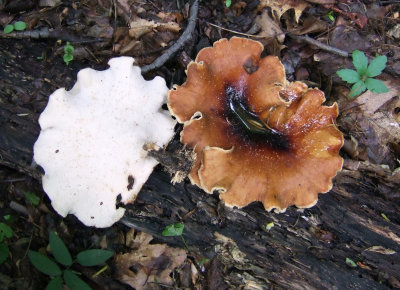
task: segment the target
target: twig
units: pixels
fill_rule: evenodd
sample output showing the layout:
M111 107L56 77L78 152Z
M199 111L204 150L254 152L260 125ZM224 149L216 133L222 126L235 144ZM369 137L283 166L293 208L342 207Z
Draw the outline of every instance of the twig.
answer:
M26 39L60 39L64 41L69 41L75 44L80 44L97 42L108 41L103 38L81 38L59 29L50 30L46 26L42 28L37 30L19 31L13 32L8 34L0 33L0 38Z
M208 22L207 23L207 24L216 28L226 31L236 34L246 36L252 38L260 39L265 38L265 36L261 36L249 34L240 32L233 30L228 29L218 25Z
M24 215L29 216L29 213L26 207L14 201L11 201L9 205L10 208Z
M196 21L198 13L199 0L194 0L194 1L190 9L190 15L187 26L185 30L180 37L166 52L156 59L152 64L146 65L141 68L142 73L146 73L159 68L163 65L190 39L194 30L196 26Z
M297 35L290 33L287 34L287 35L292 38L294 39L303 41L318 47L326 51L339 55L343 57L349 57L349 53L345 51L328 45L316 40L312 38L307 36L303 36Z

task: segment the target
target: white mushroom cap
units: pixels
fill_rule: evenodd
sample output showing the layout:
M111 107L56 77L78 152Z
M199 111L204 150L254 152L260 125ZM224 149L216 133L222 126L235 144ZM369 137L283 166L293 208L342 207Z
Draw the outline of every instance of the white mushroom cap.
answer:
M105 227L110 226L122 217L125 209L116 207L117 199L121 198L121 202L125 203L134 201L142 186L147 180L157 162L154 158L148 157L142 148L144 144L153 142L159 146L165 145L173 137L175 121L161 108L166 99L168 89L163 78L157 77L149 82L142 78L139 66L132 66L134 59L129 57L119 57L109 60L110 68L104 71L97 71L90 69L84 69L79 72L76 84L70 91L59 89L50 96L48 105L41 115L39 121L41 128L41 133L34 146L34 159L45 171L42 181L44 189L52 201L52 206L60 215L65 216L70 213L75 215L87 226Z

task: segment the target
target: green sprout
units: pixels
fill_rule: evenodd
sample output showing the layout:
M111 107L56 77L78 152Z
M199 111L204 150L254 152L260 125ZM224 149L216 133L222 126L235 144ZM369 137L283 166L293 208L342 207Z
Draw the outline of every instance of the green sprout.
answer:
M333 11L331 10L327 15L327 16L333 23L335 21L335 17L333 15Z
M381 74L383 70L386 66L387 58L386 56L376 56L368 65L368 59L363 52L356 50L352 53L353 64L356 70L346 69L342 69L337 71L338 76L344 81L348 83L353 85L350 92L350 98L353 98L359 95L367 89L375 93L384 93L389 91L388 89L382 81L372 78Z
M64 54L63 59L67 66L68 66L71 61L72 61L74 57L73 58L74 47L69 43L71 42L67 42L64 48Z
M30 261L36 269L45 274L52 277L46 288L47 289L62 289L63 281L67 285L69 289L83 289L81 290L91 289L91 287L79 277L80 273L70 269L76 260L81 266L87 267L100 265L113 256L115 252L107 250L97 249L84 250L77 254L76 259L73 260L69 251L62 239L53 231L49 233L49 243L51 251L55 261L37 251L29 250L28 255ZM59 266L60 263L65 269ZM100 271L104 271L104 267L103 269Z
M347 257L346 256L346 260L345 261L348 266L349 264L349 266L354 268L357 267L357 264L351 259Z
M5 26L3 32L4 34L8 34L15 30L18 31L23 31L25 30L27 26L25 22L23 21L18 21L12 24L9 24Z
M174 224L173 224L166 226L162 233L162 236L180 236L186 248L187 249L189 250L185 240L183 236L184 224L182 223L176 223Z
M231 0L226 0L225 3L226 7L230 7L231 5Z
M34 206L38 206L40 202L40 197L39 197L34 193L28 192L24 192L25 197L27 202L32 205Z

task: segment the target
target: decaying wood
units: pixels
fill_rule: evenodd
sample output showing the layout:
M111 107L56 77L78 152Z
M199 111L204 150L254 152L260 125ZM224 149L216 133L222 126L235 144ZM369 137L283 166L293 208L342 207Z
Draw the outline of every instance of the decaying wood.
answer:
M343 171L335 178L333 190L320 196L318 204L310 209L302 210L291 207L284 214L267 213L259 203L254 203L242 209L226 209L216 195L209 195L186 181L174 185L170 183L170 177L159 165L145 185L134 204L127 206L126 214L121 223L153 235L160 241L175 246L183 247L180 237L162 237L161 233L166 225L181 221L185 224L184 237L190 249L189 255L207 257L211 259L205 279L209 288L230 289L264 289L271 288L308 289L384 289L388 287L400 287L400 195L399 191L400 177L389 170L376 165L347 160ZM8 72L2 72L2 85L0 89L0 165L13 168L38 179L41 173L39 169L31 166L33 144L38 134L38 108L30 109L25 105L17 106L10 98L9 88L13 85L14 91L29 94L29 85L36 80L32 72L31 82L8 82L3 79L12 77L17 80L28 73L9 65L13 60L4 57ZM48 94L49 87L39 89L41 95ZM349 258L357 264L352 268ZM5 46L0 52L4 55Z

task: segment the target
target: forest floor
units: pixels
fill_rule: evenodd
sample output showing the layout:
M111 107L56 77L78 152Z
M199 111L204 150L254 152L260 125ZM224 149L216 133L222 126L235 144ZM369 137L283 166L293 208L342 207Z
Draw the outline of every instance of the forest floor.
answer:
M161 75L169 86L184 83L186 66L202 48L208 47L221 38L244 37L260 41L264 46L263 55L276 55L282 60L288 81L302 81L311 87L318 87L326 94L327 104L338 103L340 114L337 121L340 130L344 133L345 141L341 154L346 160L344 168L352 171L357 165L379 176L380 170L393 177L394 184L400 183L399 171L400 149L400 100L398 96L400 87L400 1L325 0L315 1L234 0L229 4L222 0L200 1L196 26L177 53L171 55L166 63L151 67L152 63L176 43L189 22L191 2L185 0L168 1L162 0L145 0L141 1L119 0L114 1L94 0L79 1L35 0L25 1L0 1L0 27L4 28L11 23L18 30L17 21L25 22L25 30L0 34L0 48L2 52L0 105L13 104L37 115L44 110L50 94L58 88L73 88L79 69L90 67L99 70L106 69L108 60L115 56L133 56L139 66L151 65L144 75L147 80ZM52 278L35 269L28 258L29 249L48 255L53 260L49 246L49 232L56 232L74 257L80 252L89 249L106 249L114 251L114 257L97 266L89 267L74 263L71 269L93 289L171 289L206 289L213 277L214 268L201 254L191 253L186 257L185 249L171 248L152 239L150 235L130 229L119 223L109 228L99 229L86 227L71 215L63 218L56 213L37 179L10 164L0 163L0 289L44 289ZM338 78L337 71L345 68L354 69L351 56L355 50L363 51L370 62L380 54L388 57L383 72L374 78L382 80L388 91L378 94L368 90L350 99L352 85ZM400 288L400 282L394 277L379 277L375 278L388 287ZM399 205L400 194L399 190L388 193L388 199ZM67 65L68 53L64 50L67 42L74 47L73 58ZM383 210L381 214L382 221L399 221L399 216L387 216ZM170 258L166 260L148 254L162 250ZM11 72L15 70L22 72L27 78L14 79ZM25 82L29 82L30 89L26 91L15 90ZM349 267L369 267L348 259ZM377 248L374 250L389 253L389 249ZM328 231L324 239L334 239ZM274 285L280 289L286 285Z

